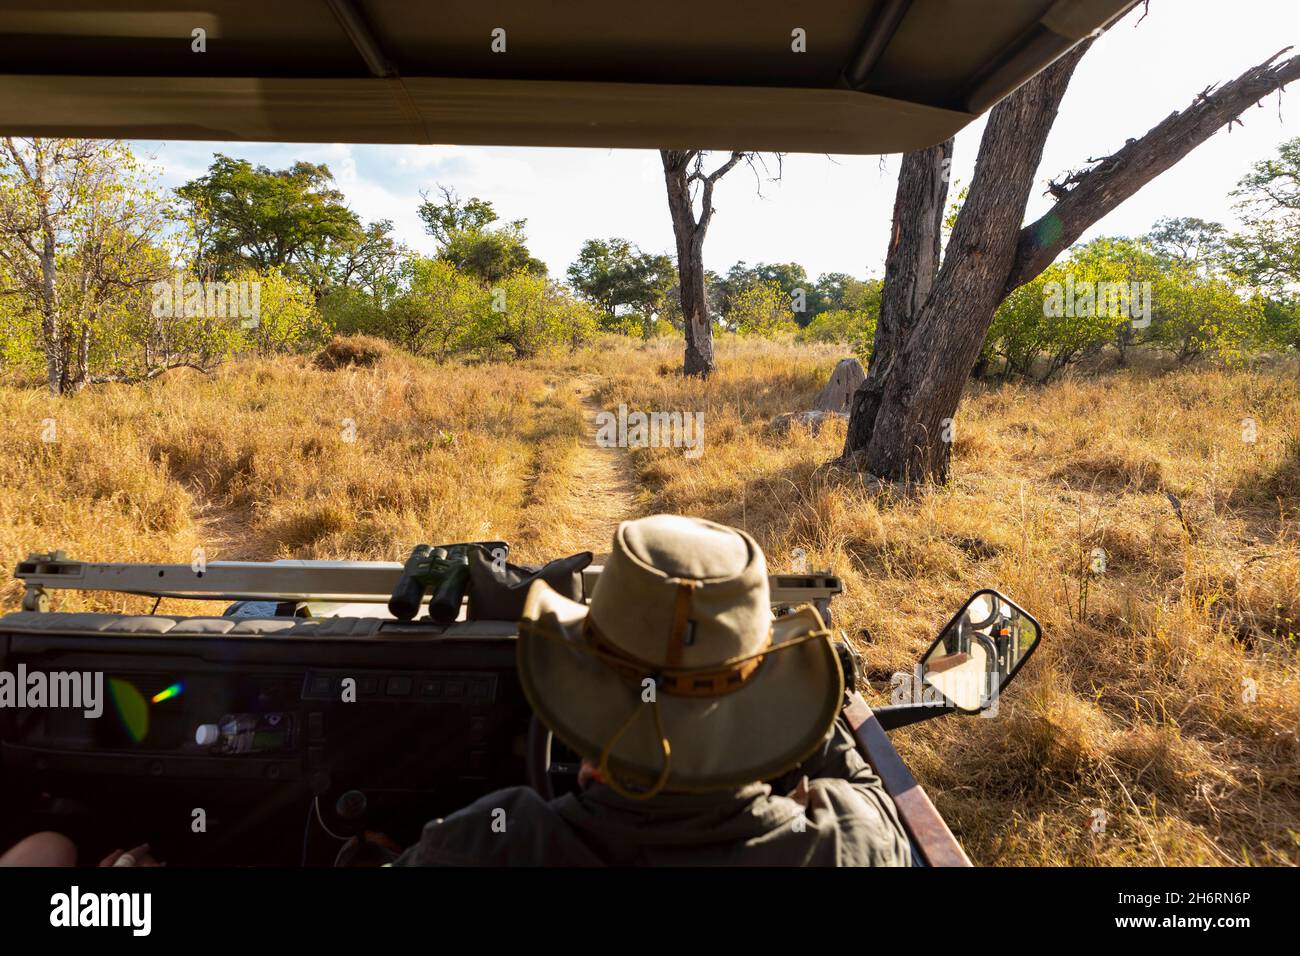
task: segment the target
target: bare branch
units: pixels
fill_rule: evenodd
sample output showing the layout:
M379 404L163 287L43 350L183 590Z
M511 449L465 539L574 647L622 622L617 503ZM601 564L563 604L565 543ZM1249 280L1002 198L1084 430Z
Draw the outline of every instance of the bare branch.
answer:
M1278 58L1291 51L1289 46L1217 89L1211 86L1197 94L1191 105L1181 112L1174 112L1139 139L1129 139L1124 146L1092 168L1070 174L1049 184L1048 191L1059 200L1046 215L1021 230L1015 262L1004 290L1005 295L1036 276L1085 231L1162 172L1171 167L1219 129L1240 122L1238 114L1300 76L1300 55L1274 65Z
M90 376L85 380L88 385L116 383L127 384L137 384L151 380L171 370L181 368L189 368L210 377L213 369L188 361L174 361L156 366L139 375L132 375L123 371L119 371Z

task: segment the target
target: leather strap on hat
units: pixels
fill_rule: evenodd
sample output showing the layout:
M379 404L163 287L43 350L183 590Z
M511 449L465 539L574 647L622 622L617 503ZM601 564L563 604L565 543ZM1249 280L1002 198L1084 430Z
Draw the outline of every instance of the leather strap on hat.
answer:
M770 633L762 649L754 654L729 662L697 668L666 668L634 657L610 642L588 615L584 622L584 636L593 656L631 682L638 682L648 677L654 680L657 688L673 696L688 697L712 697L725 695L741 688L756 674L767 651L785 648L786 643L773 648L770 643ZM793 645L801 642L797 640L789 643Z
M666 668L673 669L680 666L683 648L695 625L690 617L694 590L701 584L697 579L669 579L668 584L676 586L672 623L665 655Z

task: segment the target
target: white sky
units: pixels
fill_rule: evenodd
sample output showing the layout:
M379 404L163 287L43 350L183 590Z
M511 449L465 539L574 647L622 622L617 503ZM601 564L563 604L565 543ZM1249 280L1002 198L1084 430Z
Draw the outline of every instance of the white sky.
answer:
M587 238L623 236L649 251L672 253L674 248L658 152L627 150L183 142L137 144L160 165L166 185L178 185L204 172L216 150L280 169L299 159L327 163L353 209L365 220L392 219L399 237L416 250L433 252L416 214L420 191L441 182L468 196L490 199L503 219L526 218L530 249L560 278ZM1050 205L1041 193L1047 179L1117 149L1126 138L1140 136L1172 111L1182 109L1208 84L1225 82L1287 45L1300 46L1300 0L1152 0L1146 20L1136 26L1139 10L1099 39L1077 69L1047 146L1027 217L1033 220ZM858 275L881 274L899 157L787 155L781 182L764 184L759 197L752 174L736 169L716 188L714 217L705 246L706 267L722 273L735 262L800 262L812 277L833 271ZM1084 235L1144 233L1160 216L1192 216L1234 224L1230 190L1255 161L1273 154L1280 142L1300 135L1300 86L1244 114L1245 126L1220 131ZM957 136L953 170L954 182L969 181L984 122L981 118Z

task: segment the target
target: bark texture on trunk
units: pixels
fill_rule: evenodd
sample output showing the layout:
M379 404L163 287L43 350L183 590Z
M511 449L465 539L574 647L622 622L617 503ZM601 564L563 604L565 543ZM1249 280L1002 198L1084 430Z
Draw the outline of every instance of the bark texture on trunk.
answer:
M703 173L700 150L660 150L677 251L680 293L686 344L683 367L684 375L707 377L714 369L713 333L707 306L703 257L704 241L713 212L712 197L715 183L749 155L738 151L711 173ZM701 208L697 219L691 189L696 182L700 187Z
M1083 43L997 106L990 115L980 147L975 176L949 242L948 253L925 295L905 322L908 332L881 370L878 400L865 395L859 416L851 415L845 458L852 465L880 477L902 482L946 481L955 431L953 418L962 391L982 345L1015 254L1016 240L1042 149L1073 70L1088 46ZM935 262L931 237L938 238L934 205L929 201L914 214L896 206L896 215L919 220L911 229L918 238L910 251L917 264L895 262L892 274L887 265L885 284L903 286L881 294L903 304L917 301L910 292L921 261ZM935 156L912 162L912 176L937 168ZM862 421L871 412L873 403L876 411L869 425Z
M714 368L713 338L707 310L703 256L703 235L696 224L690 191L689 160L682 158L682 154L664 150L663 161L669 206L676 241L680 294L685 338L684 375L707 376Z
M37 184L41 193L39 213L42 245L40 256L42 331L46 350L47 384L51 394L57 395L61 393L65 372L63 351L59 346L63 339L56 293L56 234L49 208L45 184L48 173L44 153L37 149L33 164Z
M941 233L948 188L948 173L953 147L952 138L939 146L903 155L885 267L885 282L866 380L855 392L850 407L850 422L844 454L868 447L883 392L885 378L903 350L938 272L941 249Z
M42 331L47 369L47 385L51 394L56 395L61 393L64 375L63 352L61 345L63 338L56 295L56 261L54 233L46 218L42 219L43 246L40 259L41 271L41 297Z
M1036 276L1093 224L1259 99L1300 75L1300 56L1275 64L1281 52L1213 93L1208 89L1183 113L1176 113L1091 168L1050 184L1057 205L1035 223L1022 227L1024 213L1045 142L1074 69L1093 41L1084 41L992 110L980 147L974 177L937 274L932 273L933 198L917 182L936 167L932 149L905 158L895 210L894 234L887 263L881 315L869 377L855 396L843 458L845 464L895 482L944 481L948 473L956 409L998 305L1013 290ZM934 274L928 293L918 297L917 275ZM911 309L910 317L899 317L898 308Z

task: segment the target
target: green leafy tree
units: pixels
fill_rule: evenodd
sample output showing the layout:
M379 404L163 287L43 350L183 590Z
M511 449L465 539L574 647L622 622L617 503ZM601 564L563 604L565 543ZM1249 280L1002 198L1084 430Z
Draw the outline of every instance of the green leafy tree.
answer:
M362 334L388 338L386 327L390 320L390 314L400 300L400 292L386 301L381 301L364 289L354 286L335 286L327 290L318 298L317 305L324 320L340 335Z
M1153 287L1142 285L1145 267L1154 267L1154 259L1135 241L1104 237L1074 249L1065 261L1049 267L1033 280L1012 291L996 310L986 345L990 353L1005 360L1005 374L1038 378L1043 383L1082 357L1099 351L1110 342L1124 349L1131 343L1131 331L1146 326Z
M393 223L389 220L378 220L342 239L325 244L319 259L314 260L313 274L326 276L329 289L357 289L369 295L381 306L400 291L402 264L411 254L393 235Z
M1283 296L1275 298L1265 298L1262 303L1261 326L1262 343L1267 347L1300 350L1300 296Z
M1257 296L1247 296L1226 278L1202 275L1189 265L1169 267L1156 285L1155 298L1157 304L1156 319L1152 327L1152 341L1172 354L1180 364L1204 355L1212 355L1228 361L1240 360L1249 348L1264 339L1264 300Z
M833 310L842 310L863 312L873 315L879 315L883 282L877 278L859 279L843 273L828 273L820 276L814 288L816 292L811 300L815 305L812 314Z
M790 313L799 324L806 324L816 312L824 308L816 285L810 282L804 267L796 263L759 264L752 267L743 262L737 262L717 284L719 296L718 307L727 321L734 324L736 320L731 314L740 296L755 285L774 284L786 296Z
M367 242L368 232L345 203L327 165L298 162L280 171L217 153L206 174L175 189L194 238L193 267L203 277L224 277L248 268L264 273L279 269L307 283L319 292L331 283L338 259ZM386 232L380 225L380 237Z
M739 334L772 337L798 330L791 307L790 298L777 282L769 280L744 287L732 299L728 320Z
M837 343L846 345L864 364L870 359L879 311L871 312L837 308L818 313L809 324L798 331L797 340L802 342Z
M543 277L547 271L546 265L531 255L527 247L524 231L526 220L517 220L495 227L498 217L490 202L474 197L464 203L449 187L439 186L440 198L433 199L422 193L423 202L418 211L427 231L439 245L437 257L485 283L494 283L520 272Z
M490 355L503 353L509 357L525 359L550 351L575 348L591 340L599 328L597 313L590 305L567 294L561 286L541 276L526 272L519 272L507 277L490 292L489 308L475 339L484 353Z
M39 314L33 302L26 296L12 274L5 256L0 251L0 371L11 371L26 375L36 374L44 365Z
M474 197L463 202L452 188L438 184L438 198L431 199L427 192L421 192L422 203L418 210L418 214L425 224L427 232L440 244L445 244L457 233L482 231L499 219L491 202Z
M1194 270L1211 270L1216 268L1212 223L1185 227L1192 238L1200 228L1200 245L1186 244L1186 252L1175 258L1167 254L1162 255L1149 237L1135 239L1116 237L1101 237L1072 251L1068 261L1074 263L1073 274L1086 280L1109 284L1111 290L1128 288L1131 302L1098 299L1098 306L1109 310L1109 314L1098 314L1094 325L1102 325L1119 310L1119 321L1114 323L1112 342L1121 366L1127 366L1130 348L1153 339L1158 310L1152 300L1162 275L1171 267ZM1099 347L1089 343L1082 351L1089 351ZM1200 223L1200 220L1181 220L1182 223ZM1196 239L1183 238L1182 242L1191 243Z
M162 245L169 210L153 186L151 173L138 161L128 145L120 141L4 138L0 143L0 259L4 286L0 291L10 322L33 322L37 326L20 340L37 339L44 360L47 386L52 394L75 392L102 376L120 373L99 369L98 363L123 352L124 313L139 302L144 291L168 269L167 256Z
M1181 363L1206 354L1233 361L1264 336L1263 301L1235 284L1230 273L1217 271L1215 247L1222 235L1212 225L1193 220L1164 220L1150 241L1103 237L1071 250L1067 258L1012 292L997 309L985 348L1005 361L1005 373L1047 380L1084 356L1097 352L1109 344L1115 348L1122 364L1129 348L1148 344L1170 353Z
M121 339L129 353L136 352L136 361L123 362L122 380L144 379L168 368L186 365L205 370L248 348L243 323L254 320L257 303L251 287L245 286L241 297L238 283L233 281L204 280L196 274L173 271L166 279L156 282L151 289L148 302L140 302L124 314L124 333Z
M1203 271L1220 271L1224 266L1227 249L1228 233L1222 224L1193 217L1165 217L1156 221L1146 237L1146 241L1157 254L1180 263L1193 265Z
M299 352L317 348L329 339L332 330L322 317L316 306L316 299L310 287L277 269L261 273L249 269L235 276L233 281L250 283L257 290L258 310L254 320L244 329L245 339L249 348L263 357L285 352Z
M494 283L519 272L544 277L547 271L546 265L528 252L524 235L517 223L501 229L457 233L439 250L438 257L474 277L483 283Z
M670 256L644 253L628 240L612 238L607 240L592 239L585 242L576 261L568 269L569 284L582 298L601 310L603 327L613 331L636 332L646 338L653 333L656 318L665 312L666 303L676 283L676 269Z
M485 330L490 320L491 293L477 281L443 260L416 258L406 265L409 278L407 292L394 301L388 315L387 336L414 353L441 359L479 347L486 337Z
M1300 281L1300 136L1280 145L1277 157L1259 161L1239 183L1233 195L1239 198L1238 207L1245 228L1242 234L1233 237L1229 244L1237 269L1257 287L1277 293L1293 290Z
M990 355L1002 359L1004 363L1004 374L1010 376L1029 377L1039 356L1050 348L1051 341L1044 311L1045 287L1048 282L1063 282L1065 272L1053 266L1031 281L1012 291L996 310L985 346Z

